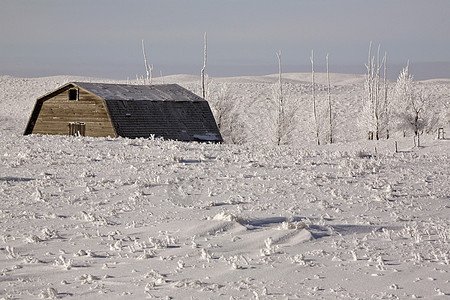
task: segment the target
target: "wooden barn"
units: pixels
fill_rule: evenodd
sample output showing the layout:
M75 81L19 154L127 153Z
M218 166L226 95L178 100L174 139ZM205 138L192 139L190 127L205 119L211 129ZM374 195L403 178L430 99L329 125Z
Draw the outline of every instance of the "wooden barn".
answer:
M206 100L176 84L150 85L137 85L71 82L37 99L36 103L24 133L25 135L30 134L80 135L95 137L110 137L147 138L153 136L172 140L222 142L222 138L208 103Z

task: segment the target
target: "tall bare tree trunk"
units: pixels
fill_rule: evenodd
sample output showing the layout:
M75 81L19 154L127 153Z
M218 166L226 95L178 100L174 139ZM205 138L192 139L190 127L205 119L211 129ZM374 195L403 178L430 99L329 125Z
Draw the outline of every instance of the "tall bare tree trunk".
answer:
M380 139L380 134L386 124L387 118L385 105L387 104L387 91L382 89L386 89L387 84L385 78L384 87L382 87L381 70L383 66L386 68L386 56L383 57L383 61L380 61L380 44L378 47L377 56L372 56L372 42L370 42L369 51L368 62L366 66L367 70L365 103L363 109L363 115L366 128L369 133L369 139Z
M329 140L330 144L333 143L333 123L332 112L331 93L331 88L329 72L329 56L327 53L326 57L326 61L327 81L327 87L329 115Z
M142 40L142 48L144 59L146 74L146 84L149 84L150 82L150 68L148 64L146 53L145 51L144 40Z
M314 50L312 50L312 53L310 58L312 67L312 82L311 87L312 91L313 111L314 118L315 124L315 131L317 143L317 145L320 145L320 132L318 118L317 105L316 101L315 88L315 82L314 63Z
M389 139L390 124L389 123L390 121L389 116L388 99L388 95L387 76L387 54L385 51L384 60L383 58L384 64L384 78L383 82L384 88L384 110L385 126L386 139Z
M381 48L380 44L378 47L377 56L377 63L375 79L375 92L374 107L375 129L375 136L376 140L379 140L380 124L380 114L379 110L380 104L379 105L380 94L379 96L380 88L380 78L379 74L380 68L380 46Z
M277 125L276 134L276 141L277 145L280 145L282 141L283 132L283 128L282 128L284 121L284 108L283 97L282 82L282 78L281 57L281 50L276 53L278 61L279 70L278 83L278 89L279 89L277 103L278 107L277 122L276 127Z
M207 60L207 34L205 31L204 36L204 62L203 67L201 70L201 78L202 96L205 100L206 98L205 79L205 72Z

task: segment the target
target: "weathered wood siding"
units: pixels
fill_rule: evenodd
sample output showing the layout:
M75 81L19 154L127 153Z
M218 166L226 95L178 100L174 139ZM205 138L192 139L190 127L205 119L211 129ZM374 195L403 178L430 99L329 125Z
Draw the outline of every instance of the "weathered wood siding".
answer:
M69 100L69 92L70 86L68 88L53 96L48 99L44 100L32 132L34 134L46 134L69 135L69 122L86 122L86 128L85 135L95 137L109 136L114 137L116 136L113 126L110 119L103 99L82 89L79 89L79 100Z

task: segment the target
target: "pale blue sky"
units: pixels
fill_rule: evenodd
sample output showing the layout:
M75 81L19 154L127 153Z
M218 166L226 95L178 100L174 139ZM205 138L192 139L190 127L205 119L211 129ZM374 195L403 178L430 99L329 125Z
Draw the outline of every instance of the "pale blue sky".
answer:
M409 58L413 70L420 72L418 66L434 62L434 72L446 72L450 75L450 64L439 64L450 61L450 0L379 0L375 1L355 0L151 0L0 0L0 74L19 76L76 75L95 76L126 79L145 74L141 49L141 39L145 40L147 54L154 67L155 76L179 73L199 74L203 61L203 33L208 32L208 61L207 72L210 76L277 73L276 51L281 50L284 69L288 72L306 71L310 64L309 55L314 48L317 67L324 64L326 52L330 54L330 69L337 71L364 72L369 42L373 41L375 49L380 44L392 66L403 66Z

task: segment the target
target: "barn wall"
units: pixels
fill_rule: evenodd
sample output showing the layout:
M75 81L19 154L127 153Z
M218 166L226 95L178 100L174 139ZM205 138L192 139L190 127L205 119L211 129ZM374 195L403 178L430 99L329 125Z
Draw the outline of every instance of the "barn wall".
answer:
M69 122L86 122L86 127L85 135L94 137L109 136L115 137L116 136L103 99L82 89L79 90L79 100L69 100L69 88L66 89L44 101L41 108L35 124L32 133L37 134L50 134L67 135L69 131Z

